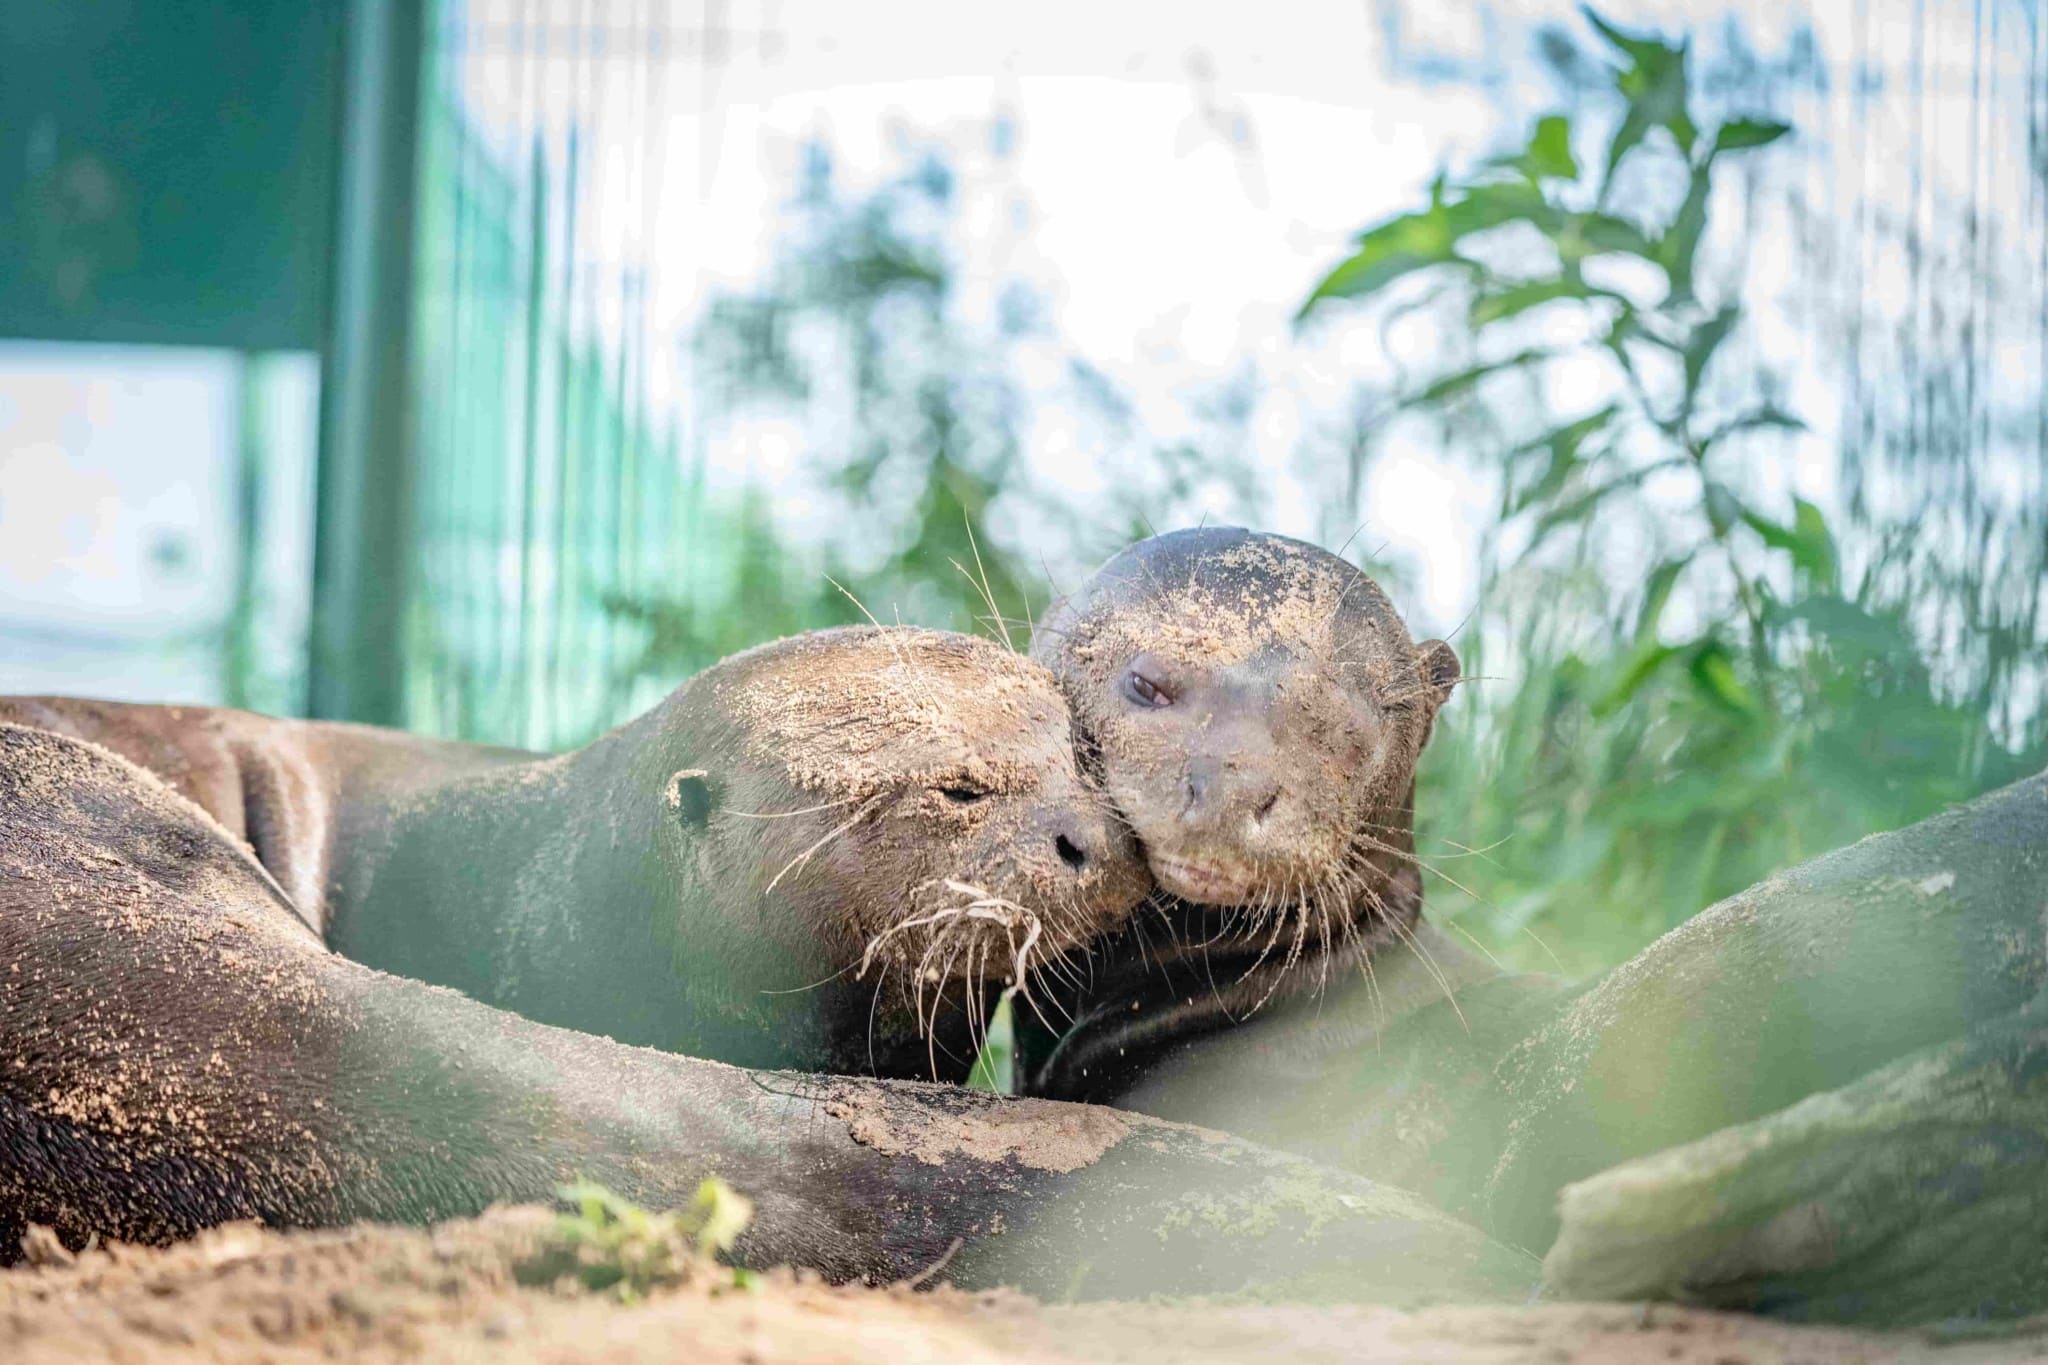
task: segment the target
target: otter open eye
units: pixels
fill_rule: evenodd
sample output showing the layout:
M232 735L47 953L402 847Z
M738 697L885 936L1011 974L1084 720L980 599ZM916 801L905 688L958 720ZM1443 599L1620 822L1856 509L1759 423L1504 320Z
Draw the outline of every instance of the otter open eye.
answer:
M945 800L958 805L971 805L987 799L993 793L976 786L963 784L943 786L938 789Z
M1136 668L1126 671L1121 688L1128 699L1141 706L1152 708L1161 708L1172 705L1173 695L1167 686Z

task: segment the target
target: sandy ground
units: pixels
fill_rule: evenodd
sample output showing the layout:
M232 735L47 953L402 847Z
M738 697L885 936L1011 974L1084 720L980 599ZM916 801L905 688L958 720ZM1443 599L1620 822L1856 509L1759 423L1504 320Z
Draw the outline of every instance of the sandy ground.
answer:
M11 1362L404 1360L522 1362L691 1360L692 1365L781 1365L786 1362L1167 1362L1394 1360L1444 1362L1876 1362L1931 1360L1952 1363L2048 1358L2048 1331L1941 1345L1929 1337L1797 1327L1669 1307L1573 1305L1404 1311L1199 1303L1044 1305L1016 1295L833 1287L782 1272L734 1289L729 1272L707 1267L686 1283L624 1304L613 1294L521 1284L519 1274L553 1225L553 1214L523 1207L426 1230L371 1227L282 1235L238 1225L161 1252L114 1249L0 1274L0 1360Z

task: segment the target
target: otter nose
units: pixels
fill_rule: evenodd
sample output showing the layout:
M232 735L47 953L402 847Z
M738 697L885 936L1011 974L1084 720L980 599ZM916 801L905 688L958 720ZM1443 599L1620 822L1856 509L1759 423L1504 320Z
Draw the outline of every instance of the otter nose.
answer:
M1078 872L1084 869L1089 861L1086 849L1078 839L1063 831L1055 836L1055 849L1062 862L1071 869Z
M1275 812L1283 791L1282 783L1263 763L1247 762L1239 755L1225 757L1198 755L1190 758L1185 774L1180 822L1186 826L1202 829L1258 831Z

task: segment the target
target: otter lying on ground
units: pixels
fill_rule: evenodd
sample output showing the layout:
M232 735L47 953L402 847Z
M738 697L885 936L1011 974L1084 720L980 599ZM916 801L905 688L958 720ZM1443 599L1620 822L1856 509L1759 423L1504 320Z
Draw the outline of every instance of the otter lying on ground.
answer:
M660 1208L686 1203L702 1178L717 1173L753 1199L757 1214L737 1250L745 1264L799 1263L839 1279L933 1277L1089 1296L1256 1289L1373 1300L1526 1294L1534 1265L1410 1197L1217 1135L1124 1115L924 1084L751 1072L539 1025L438 988L373 971L324 949L265 871L205 813L129 762L80 740L0 722L0 1265L14 1259L26 1223L52 1225L73 1248L92 1236L159 1242L235 1217L291 1227L363 1219L419 1221L476 1212L495 1200L543 1199L578 1175Z
M1076 770L1065 703L1042 667L987 641L918 629L857 627L792 638L742 653L701 674L641 718L559 758L448 743L366 727L269 719L238 712L51 699L0 699L0 717L99 743L154 771L246 841L308 927L336 951L372 967L450 987L539 1021L747 1066L965 1077L984 991L1080 947L1121 921L1146 889L1128 841Z

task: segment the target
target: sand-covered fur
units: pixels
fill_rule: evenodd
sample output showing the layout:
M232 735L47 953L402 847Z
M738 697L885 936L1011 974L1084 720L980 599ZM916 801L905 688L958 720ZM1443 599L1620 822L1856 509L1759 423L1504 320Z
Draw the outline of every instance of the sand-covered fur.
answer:
M1412 828L1415 769L1436 715L1458 679L1456 654L1440 640L1416 644L1380 587L1343 559L1304 542L1233 528L1206 528L1159 536L1126 549L1049 612L1034 634L1033 653L1053 670L1073 707L1087 762L1138 839L1161 896L1150 940L1129 955L1168 965L1199 950L1205 975L1201 991L1170 990L1110 1028L1101 1043L1128 1051L1130 1031L1195 1031L1256 1012L1278 993L1319 989L1336 973L1363 970L1375 948L1409 936L1422 902ZM1067 1043L1067 1061L1088 1067L1083 1039Z
M551 756L436 741L358 726L278 720L231 711L40 698L0 700L0 718L102 744L150 770L209 813L271 873L301 919L339 952L386 971L444 985L539 1020L646 1045L750 1065L964 1077L990 994L1043 970L1072 974L1069 957L1125 919L1147 888L1131 842L1076 765L1067 705L1045 668L991 642L908 628L861 627L796 637L747 651L699 675L647 714L571 754Z

